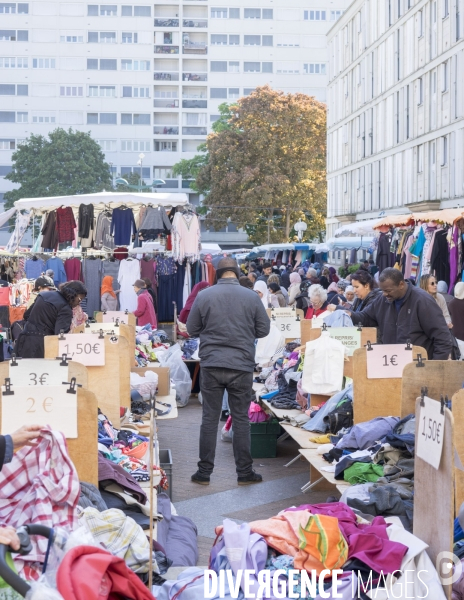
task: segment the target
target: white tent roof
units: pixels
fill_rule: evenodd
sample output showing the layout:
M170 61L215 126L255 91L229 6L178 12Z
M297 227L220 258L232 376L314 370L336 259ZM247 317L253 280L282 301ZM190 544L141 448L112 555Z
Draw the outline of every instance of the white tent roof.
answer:
M174 206L188 204L188 195L185 193L142 193L120 192L98 192L100 193L64 196L37 198L29 198L21 199L15 202L16 209L21 210L25 209L28 210L33 209L37 212L52 210L63 206L67 207L78 208L80 204L109 205L113 208L122 205L133 206L150 203L154 206Z
M344 224L337 229L334 233L334 237L339 237L348 235L353 234L361 236L368 235L373 236L375 232L374 233L373 227L384 219L380 218L376 219L367 220L363 221L359 221L349 224Z
M220 246L216 243L206 243L202 242L201 245L201 253L204 254L218 254L222 253L222 250Z
M370 246L374 238L371 236L367 237L349 237L333 238L329 238L326 243L331 251L336 250L368 249Z

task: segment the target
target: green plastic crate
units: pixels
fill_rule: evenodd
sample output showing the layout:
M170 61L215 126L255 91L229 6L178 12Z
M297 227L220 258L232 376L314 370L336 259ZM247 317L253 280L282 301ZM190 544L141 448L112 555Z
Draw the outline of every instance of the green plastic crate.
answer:
M277 440L280 435L281 428L278 420L274 419L270 421L259 423L251 423L251 452L252 458L274 458L277 454Z

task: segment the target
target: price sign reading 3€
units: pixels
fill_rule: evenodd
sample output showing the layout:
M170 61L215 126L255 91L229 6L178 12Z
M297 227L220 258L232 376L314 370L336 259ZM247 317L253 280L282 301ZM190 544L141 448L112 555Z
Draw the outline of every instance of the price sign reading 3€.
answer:
M107 311L106 314L102 314L102 322L105 323L114 323L118 318L119 322L119 323L128 324L128 316L125 312L121 311Z
M441 403L428 397L424 397L424 406L420 406L420 413L416 444L416 455L436 469L439 469L443 446L445 415L441 413Z
M413 356L412 349L406 350L406 344L397 344L381 345L372 345L370 350L366 348L367 364L367 379L386 378L401 378L405 366L413 361Z
M66 334L64 339L59 341L59 355L65 354L74 361L78 362L86 366L105 366L105 348L104 339L100 339L97 334Z
M12 386L50 386L61 385L63 381L68 381L68 367L60 366L59 362L55 360L39 359L23 359L17 361L17 365L13 367L10 363L9 374Z
M78 434L77 427L77 394L68 394L69 385L61 385L59 386L32 386L22 387L14 386L14 395L2 395L1 412L1 426L2 434L10 433L18 428L18 423L25 425L37 424L43 426L48 425L53 429L61 431L68 438L77 438Z

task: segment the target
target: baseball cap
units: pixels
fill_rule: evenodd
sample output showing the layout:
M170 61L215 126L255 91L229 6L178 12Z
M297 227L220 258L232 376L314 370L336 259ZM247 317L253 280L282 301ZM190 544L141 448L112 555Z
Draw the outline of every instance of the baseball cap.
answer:
M50 278L46 276L39 276L35 281L34 287L34 291L37 291L39 288L44 287L48 287L52 289L56 289L54 283L54 281Z

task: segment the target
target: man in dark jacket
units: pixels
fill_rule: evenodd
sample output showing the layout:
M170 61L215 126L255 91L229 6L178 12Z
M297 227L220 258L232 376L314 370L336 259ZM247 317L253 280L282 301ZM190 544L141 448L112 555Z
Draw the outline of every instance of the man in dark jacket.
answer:
M258 277L258 281L264 281L267 285L267 281L272 272L272 264L268 262L265 262L262 267L262 272L261 276Z
M359 312L351 312L354 324L360 323L364 326L379 327L379 342L385 344L393 344L406 343L409 339L413 345L421 346L427 350L428 358L438 360L448 360L452 347L452 340L441 309L432 297L423 290L415 287L404 279L403 275L399 270L392 268L385 268L378 279L382 293L365 309Z
M263 477L253 471L250 444L250 429L248 410L252 397L253 374L255 362L255 339L266 337L270 330L270 320L257 293L240 285L238 281L240 273L236 260L226 257L219 262L217 272L217 284L198 295L191 309L186 325L189 335L200 338L199 354L201 361L200 386L203 400L200 436L200 459L197 472L191 478L193 482L208 486L213 471L218 427L221 412L224 390L228 391L228 399L234 427L233 447L239 486L261 482Z

